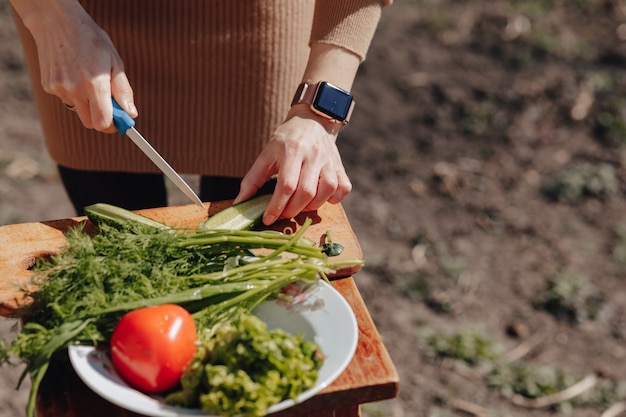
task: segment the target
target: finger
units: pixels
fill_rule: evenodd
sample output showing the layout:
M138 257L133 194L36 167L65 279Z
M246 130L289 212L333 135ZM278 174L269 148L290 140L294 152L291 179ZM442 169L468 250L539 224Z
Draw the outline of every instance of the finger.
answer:
M333 193L328 199L328 203L335 204L340 203L352 190L352 184L343 166L337 173L338 182L337 187Z
M127 112L130 117L135 118L139 115L134 101L134 95L128 79L124 71L117 70L113 72L113 75L111 81L111 94L122 108Z
M240 191L233 201L233 204L237 204L253 197L257 192L274 173L271 165L262 154L255 161L242 180L240 186Z
M89 101L73 106L71 106L65 103L64 104L67 109L76 113L84 127L88 129L95 129L92 118L92 106ZM98 130L104 133L113 133L118 130L113 126L108 128Z
M293 195L297 189L300 178L300 166L290 161L285 166L280 168L277 177L277 181L275 189L263 219L263 223L266 225L271 225L277 218L286 217L283 212Z
M82 124L88 129L92 129L93 125L91 117L90 106L88 101L81 101L79 102L75 102L72 109L78 116Z
M68 110L74 112L78 116L82 123L86 128L91 128L91 120L90 115L88 111L88 103L80 98L72 96L64 90L61 92L55 93L60 100L63 106Z
M48 88L43 90L51 94L56 95L61 101L65 108L75 113L85 128L90 129L94 127L91 116L90 106L88 98L83 93L89 89L85 88L79 88L73 83L67 81L63 83L56 83L48 85Z
M95 124L92 116L91 107L91 102L94 96L93 92L94 86L92 82L74 77L60 80L55 82L48 80L47 89L45 90L59 98L65 106L75 112L84 126L89 129L95 128Z
M110 77L108 75L101 75L94 78L89 97L89 108L94 129L103 132L107 132L109 133L115 131L112 116L111 87L111 82Z
M282 217L288 218L296 216L303 211L311 202L315 200L317 195L320 190L324 193L325 185L320 188L320 175L318 170L317 174L308 172L302 171L297 188L283 210ZM319 196L325 200L331 194L329 194Z
M317 192L314 198L306 205L302 211L313 211L318 209L331 198L334 194L338 187L338 179L336 175L330 177L322 175L319 180Z

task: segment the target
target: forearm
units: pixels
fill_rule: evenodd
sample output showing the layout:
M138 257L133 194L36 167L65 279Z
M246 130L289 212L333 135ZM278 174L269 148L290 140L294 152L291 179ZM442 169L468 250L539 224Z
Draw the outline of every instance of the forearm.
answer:
M380 18L382 8L391 0L347 0L339 2L335 0L317 0L315 6L315 12L310 42L310 51L308 63L302 78L302 82L316 83L324 80L345 90L350 91L360 64L364 60L372 38ZM306 110L304 106L296 105L290 111L288 116L303 115L302 110ZM316 117L318 121L329 127L333 126L326 121ZM332 132L338 132L335 125Z
M316 43L311 46L310 57L301 81L313 84L322 81L328 82L346 91L350 91L360 63L360 58L355 54L341 47L333 45L321 43ZM339 131L341 125L334 122L313 112L307 103L293 105L288 112L287 119L297 117L315 120L323 126L327 132L335 136Z
M355 78L360 62L360 57L354 53L338 46L322 43L315 43L311 45L311 51L307 66L303 75L302 81L312 82L325 81L329 82L345 90L349 91Z

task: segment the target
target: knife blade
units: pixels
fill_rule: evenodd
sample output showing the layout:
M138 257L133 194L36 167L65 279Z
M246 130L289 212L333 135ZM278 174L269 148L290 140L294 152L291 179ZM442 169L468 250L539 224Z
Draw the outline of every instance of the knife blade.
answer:
M113 120L120 134L124 134L130 138L137 147L170 179L190 200L204 208L205 206L198 196L184 180L169 164L152 146L135 128L135 122L119 105L114 99L112 99L113 109Z

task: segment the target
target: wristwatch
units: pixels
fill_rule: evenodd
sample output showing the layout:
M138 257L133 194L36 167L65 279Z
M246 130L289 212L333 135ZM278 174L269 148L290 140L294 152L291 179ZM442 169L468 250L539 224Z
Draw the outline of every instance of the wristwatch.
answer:
M323 81L313 84L305 82L299 85L291 104L292 106L296 104L303 103L310 105L313 112L327 118L331 121L344 124L348 123L355 104L352 95L348 92L328 82Z

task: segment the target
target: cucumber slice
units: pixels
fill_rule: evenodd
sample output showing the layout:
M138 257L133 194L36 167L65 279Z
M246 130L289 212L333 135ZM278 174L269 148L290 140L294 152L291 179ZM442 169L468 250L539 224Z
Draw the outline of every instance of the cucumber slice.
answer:
M200 224L201 228L212 230L249 230L256 226L261 220L271 198L271 195L261 195L227 208L211 216L207 221Z
M85 207L85 212L89 220L97 226L101 224L107 224L119 229L124 229L131 228L135 224L139 224L152 227L159 229L169 229L169 226L151 219L142 215L136 213L120 207L105 203L98 203Z

